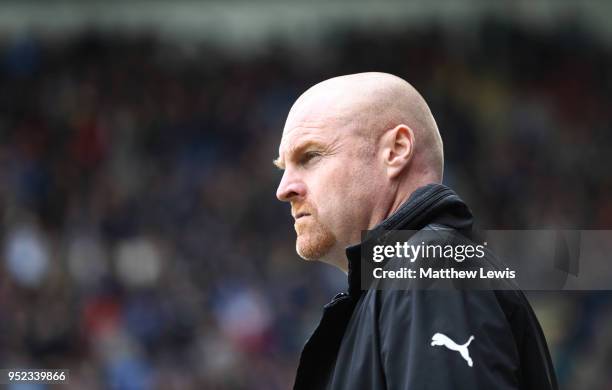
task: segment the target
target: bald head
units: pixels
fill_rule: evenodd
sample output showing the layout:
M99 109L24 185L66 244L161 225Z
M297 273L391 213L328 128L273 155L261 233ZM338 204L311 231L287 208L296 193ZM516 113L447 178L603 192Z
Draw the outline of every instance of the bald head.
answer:
M426 102L416 89L403 79L387 73L369 72L336 77L324 81L312 87L300 96L293 106L288 116L283 133L289 132L299 126L317 126L322 123L329 123L333 128L345 130L347 136L358 135L366 138L371 145L375 146L385 132L403 124L410 128L414 134L415 141L411 166L412 174L423 174L438 182L442 181L443 169L443 144L435 120Z
M296 250L304 259L319 259L336 265L346 271L345 247L360 241L361 231L371 229L398 209L418 187L441 181L443 168L442 142L434 119L424 99L410 84L395 76L382 73L362 73L333 78L319 83L302 94L290 110L279 146L279 156L275 164L284 171L277 190L277 199L290 203L297 233Z

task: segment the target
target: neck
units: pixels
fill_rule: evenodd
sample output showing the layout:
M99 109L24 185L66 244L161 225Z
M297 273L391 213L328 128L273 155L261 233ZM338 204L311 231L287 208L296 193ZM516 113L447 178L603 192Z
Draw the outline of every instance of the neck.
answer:
M348 274L348 262L345 251L341 247L341 245L336 244L332 250L323 258L322 257L321 261L336 267L338 268L346 274Z
M394 195L384 206L372 211L372 216L366 229L371 230L393 214L407 201L415 190L428 184L439 183L439 180L435 180L427 178L423 178L422 180L410 182L409 180L399 184L394 190ZM356 232L352 241L346 245L337 243L334 247L322 261L338 268L348 275L348 262L345 251L346 247L361 242L361 230Z
M392 199L384 217L383 220L387 218L396 212L410 197L413 193L415 191L419 188L429 184L440 184L440 180L433 179L427 176L422 178L419 180L407 180L399 184L395 191L395 195ZM377 223L378 225L382 220Z

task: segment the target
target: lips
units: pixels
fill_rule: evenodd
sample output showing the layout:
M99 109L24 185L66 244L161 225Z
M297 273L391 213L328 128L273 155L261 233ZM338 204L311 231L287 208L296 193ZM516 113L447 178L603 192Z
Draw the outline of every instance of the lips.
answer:
M294 220L297 220L303 217L311 215L310 214L305 212L301 212L296 214L295 214L294 218L296 219Z

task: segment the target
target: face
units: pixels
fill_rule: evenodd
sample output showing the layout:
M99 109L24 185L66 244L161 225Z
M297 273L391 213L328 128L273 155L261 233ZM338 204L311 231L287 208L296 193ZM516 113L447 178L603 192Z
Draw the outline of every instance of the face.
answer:
M361 230L367 229L376 188L374 154L365 137L356 135L349 125L330 120L319 120L315 121L289 117L279 147L279 157L275 162L284 172L277 191L277 199L291 203L291 213L295 220L295 230L297 234L296 250L303 259L326 259L343 256L345 247L359 242Z

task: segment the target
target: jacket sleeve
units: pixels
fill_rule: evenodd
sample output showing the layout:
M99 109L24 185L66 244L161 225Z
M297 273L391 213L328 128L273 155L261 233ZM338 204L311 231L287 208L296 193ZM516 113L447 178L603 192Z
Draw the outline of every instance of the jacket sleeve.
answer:
M394 290L390 291L378 291L378 333L380 349L380 359L387 386L389 390L448 389L518 389L520 385L519 370L519 356L512 331L493 291L430 290Z

